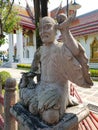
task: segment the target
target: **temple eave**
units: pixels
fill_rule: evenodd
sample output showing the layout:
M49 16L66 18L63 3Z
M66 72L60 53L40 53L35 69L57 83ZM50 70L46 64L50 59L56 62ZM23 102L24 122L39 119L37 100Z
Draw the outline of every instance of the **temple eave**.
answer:
M35 30L35 26L36 25L25 22L21 22L20 24L22 27L31 29Z

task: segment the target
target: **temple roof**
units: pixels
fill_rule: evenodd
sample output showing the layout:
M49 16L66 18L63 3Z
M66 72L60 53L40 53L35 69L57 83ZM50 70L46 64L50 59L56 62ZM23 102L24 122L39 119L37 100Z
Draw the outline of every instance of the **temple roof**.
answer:
M70 29L73 35L77 37L78 36L82 36L90 34L97 33L98 31L98 9L93 11L92 11L88 13L86 13L77 17L76 18L76 19L72 24L70 27ZM51 11L51 16L54 18L56 15L58 8L55 8L55 9ZM65 13L66 11L66 6L65 6L59 11Z
M31 11L30 7L29 9L28 6L26 8L18 5L15 5L15 7L18 11L18 14L20 18L20 25L24 28L31 29L35 29L34 19L33 14L33 6Z
M71 26L70 29L74 36L81 36L90 34L95 33L97 33L98 31L98 9L93 11L92 11L83 15L81 15L77 17L76 18L76 19Z
M72 24L70 27L70 29L73 35L77 37L78 36L89 35L87 34L97 33L98 31L98 9L93 11L92 11L88 13L81 15L77 17L76 18L76 19ZM18 10L20 18L21 18L20 23L21 26L23 26L23 28L34 29L35 29L35 25L34 22L35 20L33 16L33 7L31 8L27 6L25 7L27 8L18 5L17 7L15 4L15 6ZM51 11L51 16L54 17L55 17L57 12L58 8L55 9ZM62 8L63 9L59 11L63 12L66 12L66 6Z

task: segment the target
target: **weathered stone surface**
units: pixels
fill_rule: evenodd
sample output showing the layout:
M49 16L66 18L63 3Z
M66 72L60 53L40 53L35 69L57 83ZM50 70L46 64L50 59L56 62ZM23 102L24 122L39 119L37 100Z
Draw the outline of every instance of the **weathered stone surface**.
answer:
M13 78L8 78L6 81L5 87L4 102L4 130L17 130L17 124L14 118L11 116L9 111L11 106L12 106L16 103L17 99L17 96L15 95L17 95L15 91L16 90L15 85L16 87L16 80Z
M26 109L21 103L19 103L15 104L12 108L11 106L10 112L24 127L25 128L27 129L25 130L76 130L78 129L78 125L80 121L87 117L89 113L89 111L87 107L83 106L83 104L77 106L69 107L67 108L66 113L65 113L63 118L60 120L58 124L52 125L50 126L46 124L43 122L42 121L39 117L35 116Z
M73 106L79 103L78 101L73 99L74 96L71 97L69 92L70 86L67 85L68 81L70 81L81 87L86 87L84 88L90 87L94 84L93 83L89 73L88 59L85 53L84 49L81 45L73 36L70 31L70 25L73 21L75 19L76 13L74 12L71 16L67 17L63 14L62 16L61 14L57 16L58 25L53 18L47 16L41 19L40 18L39 27L39 34L43 43L43 45L39 48L35 54L34 60L32 63L31 72L25 73L24 73L22 77L19 85L20 91L20 99L25 106L26 107L28 107L28 111L32 113L34 115L40 115L41 119L49 125L54 125L60 121L64 115L68 106L70 105ZM56 39L56 34L58 28L61 33L62 37L62 43L59 43ZM40 80L36 85L33 79L36 73L41 74Z

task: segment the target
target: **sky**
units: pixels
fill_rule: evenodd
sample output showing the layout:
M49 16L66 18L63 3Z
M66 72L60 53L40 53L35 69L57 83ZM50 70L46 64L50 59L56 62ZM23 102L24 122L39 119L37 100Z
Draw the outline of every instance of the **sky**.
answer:
M80 7L82 8L78 9L77 14L77 16L81 15L85 13L87 13L96 9L98 9L98 0L75 0L76 1L76 3L80 4L82 6ZM59 6L62 1L62 6L66 6L67 4L67 0L49 0L48 5L48 7L49 11L56 8L56 7L60 7ZM25 2L26 0L20 0L21 5L25 6ZM33 0L27 0L30 5L30 6L33 5ZM20 1L19 0L15 0L16 3ZM69 4L71 0L69 0L68 0ZM74 0L72 0L73 2Z
M94 10L98 9L98 0L77 0L75 1L82 6L80 7L82 8L78 9L77 14L77 16L90 12ZM67 0L49 0L48 6L48 10L50 11L58 7L59 7L59 6L62 1L62 6L66 6L67 4ZM19 1L20 1L20 5L25 6L26 5L26 1L25 3L26 0L15 0L15 4L16 2L18 5ZM33 7L33 0L27 0L29 4L31 6L32 5ZM6 45L3 45L1 49L0 47L0 51L2 48L2 50L6 48ZM72 0L69 0L69 4L70 2ZM8 44L7 47L8 49Z
M82 14L90 12L94 10L98 9L98 0L75 0L76 2L77 3L81 5L81 8L77 10L77 16L82 15ZM50 1L49 8L50 10L56 8L54 7L58 7L60 5L61 1L62 1L62 6L68 5L67 4L67 0L49 0ZM72 0L69 0L69 4L70 2ZM55 3L53 2L55 1Z

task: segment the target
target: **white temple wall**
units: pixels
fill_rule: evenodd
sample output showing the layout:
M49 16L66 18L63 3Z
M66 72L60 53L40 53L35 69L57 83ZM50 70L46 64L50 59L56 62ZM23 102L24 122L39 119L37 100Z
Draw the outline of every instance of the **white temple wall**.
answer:
M90 50L91 51L90 45L92 44L96 37L97 41L98 39L98 34L93 34L89 35L85 37L85 36L75 38L81 43L81 44L84 48L86 52L88 59L90 61L91 54ZM98 68L98 63L91 63L89 62L89 64L90 68Z
M33 40L33 46L26 46L26 40L23 36L23 34L22 30L17 30L16 33L16 46L17 50L16 55L16 59L18 59L18 62L21 63L32 63L32 62L34 55L34 54L36 50L36 43L35 30L33 33L33 38L32 36ZM9 46L9 47L12 51L12 46L10 45ZM14 55L14 49L13 51L13 55ZM12 56L12 53L10 53L11 54ZM11 45L11 42L10 43Z
M26 40L24 40L25 43L23 43L23 38L22 30L20 31L19 29L17 32L17 45L16 43L17 49L17 59L19 59L19 63L32 63L33 57L34 59L34 54L36 50L36 38L35 31L33 31L33 46L26 46L23 48L23 44L24 44L26 45ZM90 46L93 42L95 38L98 40L98 34L93 34L86 36L76 37L76 38L81 44L84 48L86 52L88 58L90 61L91 54L90 50L91 52ZM14 50L13 39L13 34L9 34L9 59L12 63L13 61ZM93 68L98 68L98 63L89 63L92 69ZM56 37L57 39L60 34L59 33L59 31Z
M25 46L23 52L23 63L32 63L33 57L34 59L34 54L36 50L36 38L35 31L33 31L33 46L29 46ZM26 45L26 40L24 40L25 43L24 44Z
M90 35L86 37L84 36L83 38L83 36L76 39L81 43L81 44L84 48L87 56L90 61L90 46L94 40L95 36L94 35Z
M22 63L23 59L23 37L22 30L17 30L17 55L16 53L17 58L19 61L19 63Z
M88 58L90 59L91 55L90 50L90 46L93 42L95 37L94 35L89 35L86 41L86 50Z
M9 34L9 62L12 63L13 61L14 49L14 43L13 34Z

